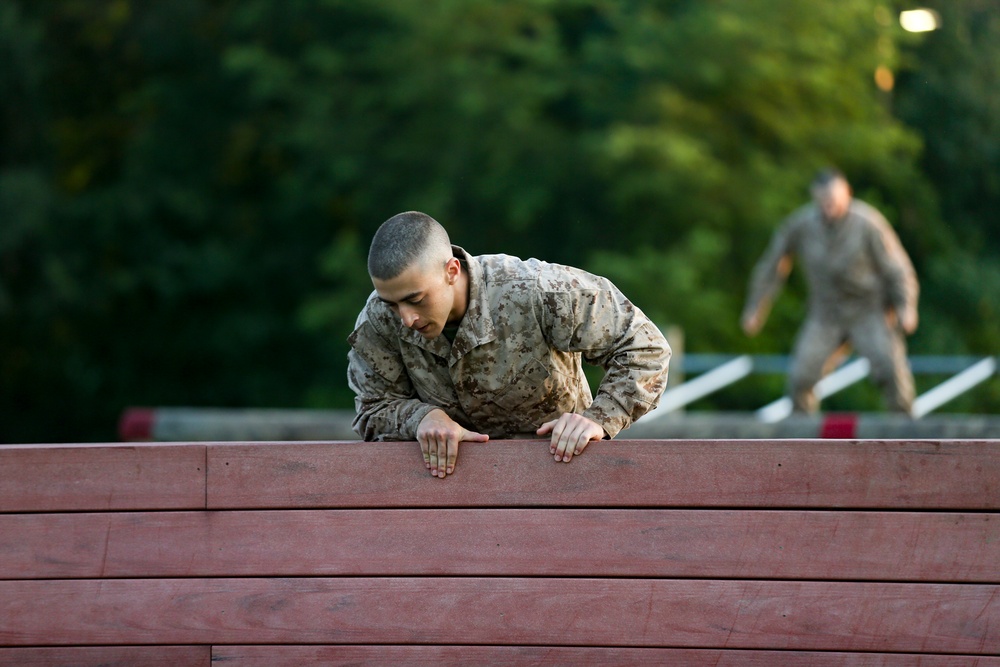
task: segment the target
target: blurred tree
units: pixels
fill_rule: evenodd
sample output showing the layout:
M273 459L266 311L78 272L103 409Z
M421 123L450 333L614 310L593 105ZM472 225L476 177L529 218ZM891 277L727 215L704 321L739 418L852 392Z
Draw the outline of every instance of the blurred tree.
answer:
M938 72L917 97L904 77L893 101L874 84L876 66L897 67L903 35L878 0L847 0L837 3L755 0L538 0L401 3L394 0L10 0L0 5L0 400L0 441L112 439L116 416L128 405L287 406L348 407L345 339L370 288L363 260L376 225L401 210L421 209L440 219L472 253L504 252L575 264L610 276L660 323L683 326L688 350L785 352L800 319L802 288L794 280L762 337L749 341L736 323L749 270L775 225L804 199L814 169L835 162L897 225L927 286L924 335L911 349L940 349L951 335L962 348L977 349L996 336L997 316L974 289L977 280L936 257L945 250L986 260L940 221L934 190L919 171L920 137L891 115L894 108L929 139L925 163L935 182L961 185L941 198L949 224L959 220L990 238L979 199L992 192L990 143L971 141L973 124L954 136L918 107L960 102L986 128L997 117L985 63L952 100L949 86L965 51L906 45L905 71ZM946 157L971 145L978 147L976 181L956 184L962 170ZM988 3L963 0L955 11L966 19ZM737 392L716 404L725 408L756 401Z
M627 244L604 249L594 257L593 268L615 275L659 320L683 324L689 351L788 350L801 317L803 289L797 277L778 304L762 337L747 342L737 324L750 269L779 221L808 199L807 186L817 168L833 163L848 172L860 195L881 194L877 202L892 219L907 192L926 187L916 168L919 139L892 116L872 78L881 58L892 55L893 31L875 20L875 3L859 0L826 5L804 2L718 1L709 3L659 3L659 11L647 4L635 31L651 30L646 39L630 39L631 43L652 43L656 53L647 54L648 82L627 114L620 115L605 137L604 152L611 174L607 181L618 217L627 222ZM645 280L656 261L630 262L628 257L640 246L667 249L659 280ZM685 276L680 282L666 276Z
M895 93L896 114L923 135L926 147L920 164L939 195L942 216L957 243L933 247L924 287L926 300L933 305L938 324L927 338L927 349L943 354L966 353L996 355L1000 331L1000 236L997 232L1000 203L1000 3L996 0L956 0L947 2L931 1L925 4L941 16L941 28L909 43ZM958 409L1000 411L1000 382L992 381L955 405Z
M43 249L53 234L51 219L54 208L55 188L51 177L52 148L45 135L48 111L43 92L44 69L42 25L25 14L17 4L0 3L0 184L0 441L18 441L33 432L44 432L44 422L28 408L45 396L46 377L35 377L39 359L48 354L60 335L59 322L53 318L52 301L58 300L59 288L64 281L60 267L46 258ZM52 299L41 299L38 292L51 291Z
M910 46L896 92L895 107L900 117L922 134L926 145L921 165L939 193L943 218L954 235L961 237L961 247L937 248L928 297L936 303L946 304L952 327L934 343L940 352L969 352L995 354L1000 334L1000 244L996 221L1000 207L1000 3L996 0L959 0L927 3L941 14L942 27Z
M45 78L30 90L42 101L41 123L49 154L29 156L46 178L16 179L5 155L0 194L12 215L40 221L2 249L3 289L11 306L2 314L3 404L23 407L4 422L4 440L113 439L117 415L128 405L297 405L326 348L320 338L296 325L301 297L317 287L318 247L330 239L329 217L311 200L299 201L280 190L289 170L254 146L235 83L222 70L220 53L231 8L196 0L152 4L90 1L23 3L20 20L35 28L37 61L45 65ZM47 211L32 218L19 204L32 194ZM32 190L16 199L11 184Z

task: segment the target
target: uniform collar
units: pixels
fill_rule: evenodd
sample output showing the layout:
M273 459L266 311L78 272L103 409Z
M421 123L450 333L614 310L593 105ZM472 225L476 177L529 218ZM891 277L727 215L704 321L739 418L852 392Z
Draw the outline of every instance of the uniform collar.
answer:
M458 246L452 246L454 255L462 262L463 268L468 271L469 293L468 306L451 349L450 361L454 362L476 347L496 339L494 321L489 306L489 301L486 297L486 285L481 264L477 258L469 256L465 250Z

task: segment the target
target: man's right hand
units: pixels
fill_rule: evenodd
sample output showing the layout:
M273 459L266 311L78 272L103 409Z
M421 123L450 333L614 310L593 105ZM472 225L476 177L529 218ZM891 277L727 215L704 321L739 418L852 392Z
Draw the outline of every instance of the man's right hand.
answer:
M916 309L907 307L902 309L899 313L899 323L903 331L907 335L912 335L916 330L918 323L918 317Z
M428 413L420 422L416 435L426 467L431 470L432 476L443 478L454 471L457 458L459 443L464 441L479 442L487 442L490 436L465 429L451 418L442 409L435 409Z
M747 335L753 337L759 332L762 326L761 318L757 312L745 312L741 318L741 327Z

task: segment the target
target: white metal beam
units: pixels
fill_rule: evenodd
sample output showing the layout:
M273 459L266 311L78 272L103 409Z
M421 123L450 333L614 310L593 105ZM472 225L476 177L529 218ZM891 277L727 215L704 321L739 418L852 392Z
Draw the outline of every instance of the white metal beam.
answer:
M920 418L980 383L990 378L996 371L996 357L987 357L921 395L913 403L913 417Z
M749 375L753 368L752 358L748 355L742 355L667 391L663 394L657 407L641 418L643 422L648 423L663 417L701 398L735 382Z
M817 397L822 399L835 393L867 377L870 371L870 362L865 358L860 358L839 368L819 381L814 389ZM787 396L766 405L755 412L757 419L765 423L774 423L782 420L791 415L793 408L792 400Z

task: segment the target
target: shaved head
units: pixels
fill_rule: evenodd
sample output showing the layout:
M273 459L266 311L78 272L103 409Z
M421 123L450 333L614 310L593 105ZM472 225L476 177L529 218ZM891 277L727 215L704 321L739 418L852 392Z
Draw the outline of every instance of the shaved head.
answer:
M834 167L827 167L816 173L811 183L811 187L815 187L820 188L825 187L837 181L842 181L847 182L845 175L838 169Z
M452 256L451 243L446 230L433 218L421 212L410 211L395 215L380 226L373 238L368 257L368 271L371 277L380 280L390 280L397 277L407 269L416 264L426 267L437 265L442 267Z

